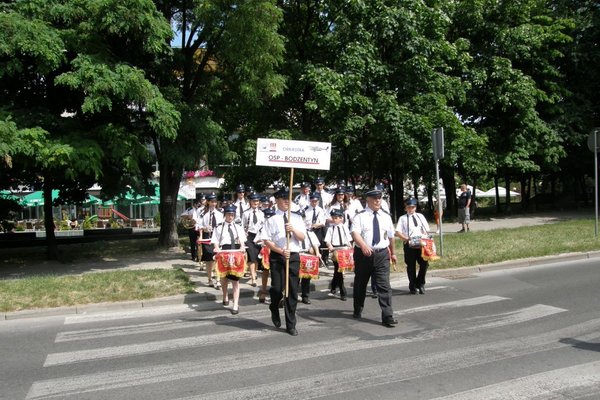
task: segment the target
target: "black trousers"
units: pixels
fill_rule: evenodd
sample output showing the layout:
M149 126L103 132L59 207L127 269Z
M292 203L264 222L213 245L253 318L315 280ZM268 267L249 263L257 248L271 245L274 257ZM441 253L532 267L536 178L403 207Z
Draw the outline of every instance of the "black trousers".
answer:
M332 292L336 290L339 286L340 292L340 296L342 297L346 297L346 289L344 283L344 277L343 273L339 272L339 263L334 259L333 263L334 265L334 272L333 277L331 283L331 290Z
M404 244L404 260L407 267L407 274L409 282L409 290L415 290L419 287L425 284L425 278L428 267L428 262L423 259L421 255L421 249L410 248L408 244ZM416 266L417 262L419 265L419 271L417 276L416 270Z
M287 331L296 327L296 315L297 301L299 281L299 274L300 260L299 253L291 253L289 263L289 289L288 296L284 302L285 318ZM279 302L283 297L283 293L285 289L285 263L286 265L285 257L277 253L271 252L270 259L271 286L269 290L271 300L270 309L273 312L279 313Z
M301 280L300 278L301 296L303 298L308 298L310 293L310 287L311 279L307 278L302 278Z
M354 311L360 313L364 307L364 303L368 281L372 277L377 291L379 304L382 312L382 319L393 316L392 301L392 292L389 279L390 271L390 262L388 250L387 248L374 251L370 256L366 256L359 247L355 247L354 251L355 273L354 282L353 301Z
M194 229L188 229L188 234L190 241L191 258L195 261L198 257L197 246L197 240L199 236L198 232Z

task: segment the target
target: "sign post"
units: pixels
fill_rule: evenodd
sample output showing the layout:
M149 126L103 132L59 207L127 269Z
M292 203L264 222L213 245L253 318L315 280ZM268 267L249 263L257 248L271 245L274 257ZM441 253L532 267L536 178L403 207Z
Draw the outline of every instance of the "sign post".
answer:
M433 129L431 136L432 140L433 151L433 155L435 163L436 179L437 188L438 206L439 229L440 241L440 256L443 256L443 239L442 222L443 210L441 196L440 191L439 164L439 160L444 158L444 134L443 127L439 128Z
M598 240L598 220L599 216L598 205L598 154L600 142L600 128L595 128L588 137L587 143L588 147L594 154L594 167L595 183L594 187L595 199L595 236Z
M286 167L290 168L289 200L290 206L287 211L287 215L288 221L291 221L291 207L294 176L294 168L325 170L330 170L331 143L260 138L257 139L256 158L256 165L262 166L281 167ZM289 288L289 258L286 258L286 262L285 297L288 298ZM286 233L286 250L289 250L290 240L290 234Z

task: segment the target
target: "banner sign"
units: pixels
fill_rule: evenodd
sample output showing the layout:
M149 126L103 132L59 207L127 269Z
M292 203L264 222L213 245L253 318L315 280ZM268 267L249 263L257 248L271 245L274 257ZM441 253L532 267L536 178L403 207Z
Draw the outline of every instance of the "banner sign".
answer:
M257 138L256 165L264 166L281 167L308 169L329 170L330 166L331 147L331 143L323 142L296 141L292 140L271 139Z

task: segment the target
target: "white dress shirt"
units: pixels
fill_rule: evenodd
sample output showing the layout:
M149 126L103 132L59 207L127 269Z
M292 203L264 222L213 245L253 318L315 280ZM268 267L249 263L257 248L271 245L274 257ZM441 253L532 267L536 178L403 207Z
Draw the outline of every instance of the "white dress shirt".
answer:
M278 247L282 249L286 249L287 241L283 215L288 213L280 210L277 210L275 215L267 219L264 224L264 229L263 238L272 242ZM295 213L290 213L290 222L294 229L306 233L306 230L304 222L300 216ZM299 252L302 247L302 243L292 234L290 235L289 248L290 252Z
M352 222L352 228L351 232L355 232L359 234L367 245L374 249L382 249L388 247L390 243L390 238L393 238L395 233L393 222L390 215L381 209L377 212L378 224L379 222L380 239L379 243L372 245L373 235L373 219L374 215L372 210L367 206L364 210L356 215Z

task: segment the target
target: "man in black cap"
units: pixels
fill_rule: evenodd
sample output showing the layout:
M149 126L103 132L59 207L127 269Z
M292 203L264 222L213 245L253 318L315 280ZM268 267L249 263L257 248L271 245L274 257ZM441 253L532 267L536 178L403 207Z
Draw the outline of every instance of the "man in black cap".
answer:
M315 179L315 184L316 190L314 191L320 195L319 204L319 206L324 209L328 208L333 198L333 196L326 191L325 188L325 182L323 178L319 177Z
M354 308L353 317L358 319L362 317L367 284L372 275L378 295L379 303L382 313L382 324L387 327L393 327L399 322L393 317L392 300L392 292L389 279L390 269L390 257L395 264L396 258L394 244L394 226L390 215L381 209L381 202L382 192L378 190L372 190L366 193L367 201L367 207L353 218L351 234L355 242L354 254L355 270L353 302Z
M250 208L244 211L242 218L242 226L247 235L248 239L246 244L246 248L248 259L248 265L251 276L251 286L256 287L257 285L256 281L258 257L260 250L260 246L253 241L260 230L264 221L264 214L259 207L261 195L254 193L250 193L248 197Z
M298 206L300 210L304 210L305 208L309 206L310 200L310 191L311 185L307 182L303 182L301 185L301 193L296 196L294 200L294 201Z
M405 201L405 206L406 214L399 218L396 228L396 235L404 242L404 260L407 266L406 270L409 281L409 290L411 294L416 294L418 289L420 294L424 294L425 277L429 263L421 257L420 237L429 237L429 226L427 221L423 214L416 212L417 206L417 200L414 198L410 198ZM417 277L416 270L416 265L418 261L419 267L419 272Z
M279 303L282 298L286 283L286 259L289 259L289 290L284 303L285 307L286 331L293 336L297 336L295 311L297 304L300 260L299 253L302 247L302 242L305 238L306 230L302 219L297 213L290 213L288 218L288 210L290 206L289 193L286 189L280 189L274 195L277 206L276 214L264 222L264 243L270 248L270 260L271 282L270 294L271 300L270 309L273 324L277 327L281 326L279 311ZM289 233L289 242L286 238Z
M233 204L236 208L235 221L236 223L241 225L242 217L244 211L249 208L249 207L246 201L245 194L245 187L243 184L239 184L236 188L236 198Z
M217 225L223 222L224 218L223 214L217 208L217 195L213 192L205 196L208 204L208 205L202 218L201 224L203 235L202 233L202 238L206 240L211 238L213 230L217 227ZM207 269L208 285L218 289L220 288L220 282L213 276L214 258L214 246L209 241L202 244L202 249L203 249L201 261L206 262Z

